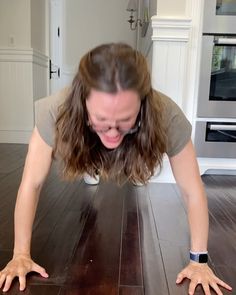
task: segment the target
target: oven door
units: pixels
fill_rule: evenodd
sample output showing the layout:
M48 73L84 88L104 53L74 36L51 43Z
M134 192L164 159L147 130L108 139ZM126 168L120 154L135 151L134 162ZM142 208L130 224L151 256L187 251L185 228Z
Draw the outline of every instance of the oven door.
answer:
M236 158L236 122L211 122L197 121L196 124L195 138L194 142L196 153L198 157L219 158Z
M205 0L204 10L203 25L203 32L206 33L217 33L222 34L226 33L231 34L235 34L236 22L236 0Z
M204 35L202 42L202 54L200 71L200 75L198 97L198 106L197 113L198 117L232 118L236 118L236 36L228 36Z

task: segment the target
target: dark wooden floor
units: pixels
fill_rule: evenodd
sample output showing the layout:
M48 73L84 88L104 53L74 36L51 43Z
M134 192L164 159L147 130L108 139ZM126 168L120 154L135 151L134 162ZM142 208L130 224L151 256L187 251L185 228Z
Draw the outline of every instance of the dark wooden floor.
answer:
M70 184L59 181L53 168L43 188L33 230L32 255L36 262L44 266L50 275L49 279L44 279L35 274L28 275L28 285L24 294L67 295L83 294L104 295L177 295L188 294L188 280L178 287L175 283L177 273L188 263L189 235L186 213L182 200L176 186L172 184L149 184L144 187L135 187L129 183L120 188L112 183L102 183L97 186L89 186L80 181ZM216 273L223 279L233 286L233 292L226 292L223 294L236 294L236 176L203 176L206 187L209 203L210 223L209 245L210 263ZM21 176L27 146L21 145L0 144L0 269L4 266L11 257L13 244L13 214L16 195ZM20 294L16 281L8 294ZM198 287L196 294L203 294L202 289Z

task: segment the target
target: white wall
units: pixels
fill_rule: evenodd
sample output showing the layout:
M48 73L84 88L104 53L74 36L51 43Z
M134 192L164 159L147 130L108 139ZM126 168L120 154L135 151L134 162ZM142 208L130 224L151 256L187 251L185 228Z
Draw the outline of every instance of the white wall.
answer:
M12 142L27 143L34 125L33 106L34 100L47 94L48 68L48 45L46 40L48 36L47 5L49 0L0 0L0 142ZM95 0L91 1L85 0L61 0L63 3L63 8L64 18L62 27L63 49L63 65L62 70L66 68L67 74L65 74L67 81L71 81L75 70L81 57L88 49L102 43L122 41L134 46L136 45L136 31L131 31L127 21L129 14L126 10L127 4L127 0Z
M63 32L65 36L63 59L64 64L68 67L77 67L80 58L90 49L102 43L124 41L132 46L136 46L136 31L130 31L128 22L129 14L126 10L128 0L95 0L91 1L85 0L64 0L64 12L65 16Z
M26 48L30 47L31 40L30 39L30 0L0 0L0 47L17 47Z
M42 53L46 53L46 37L45 39L46 33L46 0L39 0L41 1L35 0L31 0L31 47L38 51Z
M187 5L188 0L158 0L157 3L157 15L160 16L172 16L170 17L179 16L184 16L186 12Z
M177 0L173 1L169 0L158 0L157 5L157 13L152 19L153 33L152 37L153 41L152 72L153 87L163 92L172 98L183 110L191 122L192 120L192 114L194 94L189 92L188 91L188 85L192 85L192 80L195 80L196 62L196 53L197 49L196 45L190 55L190 49L193 43L199 37L191 33L196 32L198 35L200 23L200 8L196 4L200 1L190 0ZM153 181L164 182L174 182L173 174L172 173L167 156L164 160L162 172L152 179ZM191 11L194 5L195 10ZM191 107L189 108L189 103L191 103ZM189 63L191 58L192 64ZM193 26L195 26L193 31Z
M157 7L157 1L155 0L149 0L149 24L148 29L145 36L143 38L142 36L140 26L138 29L138 48L148 59L149 64L151 64L151 59L150 61L151 56L152 46L152 41L151 36L152 36L151 17L155 15L156 15ZM143 9L141 0L139 0L139 6L140 8L139 17L142 21L143 19L143 13L142 9Z
M47 94L48 64L48 59L45 53L46 44L45 27L45 0L0 0L0 142L27 143L31 134L34 124L34 100Z

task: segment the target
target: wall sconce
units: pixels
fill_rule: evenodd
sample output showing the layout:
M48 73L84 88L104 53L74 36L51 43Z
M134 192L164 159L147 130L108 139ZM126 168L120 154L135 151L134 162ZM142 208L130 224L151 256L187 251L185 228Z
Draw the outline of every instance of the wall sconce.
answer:
M138 5L137 0L129 0L128 5L126 10L130 12L130 17L128 21L130 25L130 29L133 30L135 30L139 24L140 28L142 25L142 20L140 19L136 19L136 21L133 14L137 11L138 7Z
M129 0L126 10L130 12L130 17L128 21L130 25L130 29L132 30L136 30L138 25L142 28L141 31L141 35L143 38L146 34L148 28L149 22L148 12L147 8L145 8L144 15L144 20L143 20L139 18L135 19L134 14L138 9L138 0Z

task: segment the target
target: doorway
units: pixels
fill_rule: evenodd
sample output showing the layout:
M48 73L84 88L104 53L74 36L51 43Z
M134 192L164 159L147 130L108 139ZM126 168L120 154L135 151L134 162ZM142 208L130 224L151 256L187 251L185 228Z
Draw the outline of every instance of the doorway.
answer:
M51 94L56 92L62 88L61 70L62 64L62 33L61 35L62 27L62 12L63 6L62 0L50 0L49 15L50 22L49 45L49 54L50 58L49 63L49 93Z

